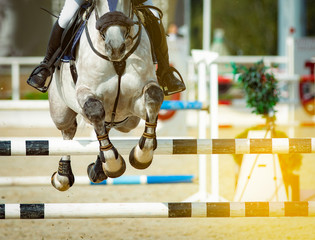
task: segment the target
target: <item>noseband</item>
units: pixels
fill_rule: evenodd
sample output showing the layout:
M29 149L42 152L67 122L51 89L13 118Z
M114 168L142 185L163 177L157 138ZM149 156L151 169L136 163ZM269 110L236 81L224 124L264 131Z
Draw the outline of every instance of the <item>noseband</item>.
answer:
M105 14L100 18L96 21L96 29L100 31L100 33L104 36L105 33L110 26L117 25L126 27L128 29L134 25L135 23L134 21L121 12L114 11L116 12L109 12Z

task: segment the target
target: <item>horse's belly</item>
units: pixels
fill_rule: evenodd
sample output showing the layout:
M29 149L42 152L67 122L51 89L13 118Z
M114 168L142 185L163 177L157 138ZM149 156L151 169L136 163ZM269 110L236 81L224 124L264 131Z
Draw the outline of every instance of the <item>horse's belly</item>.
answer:
M127 96L123 94L120 94L117 105L116 109L114 109L116 98L116 96L113 97L109 99L108 98L104 98L103 103L105 111L105 121L111 121L111 117L114 110L115 112L115 121L122 121L128 117L136 115L135 114L136 102L136 98ZM137 116L140 117L142 116Z

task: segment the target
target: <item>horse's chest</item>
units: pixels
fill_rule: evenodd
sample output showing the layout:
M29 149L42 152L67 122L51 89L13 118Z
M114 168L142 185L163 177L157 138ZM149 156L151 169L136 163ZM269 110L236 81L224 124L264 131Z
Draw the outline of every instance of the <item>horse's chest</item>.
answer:
M119 84L118 76L113 77L102 82L96 87L95 91L98 98L103 101L104 106L106 111L112 111L115 101L118 101L117 110L119 112L126 112L130 110L134 104L137 99L142 96L142 90L144 85L138 80L137 82L132 76L124 75L121 79Z
M112 98L112 97L117 95L119 91L120 95L125 97L126 98L132 98L136 96L141 94L144 85L145 84L140 81L135 79L135 77L126 75L125 75L119 80L118 76L112 77L99 82L99 83L96 87L95 92L96 90L96 95L108 98Z

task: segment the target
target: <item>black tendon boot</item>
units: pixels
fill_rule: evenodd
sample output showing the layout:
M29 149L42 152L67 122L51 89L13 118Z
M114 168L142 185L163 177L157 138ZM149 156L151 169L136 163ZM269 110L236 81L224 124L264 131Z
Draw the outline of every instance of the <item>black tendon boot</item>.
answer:
M47 49L46 54L43 61L40 64L40 65L35 68L27 81L28 84L37 89L43 92L45 92L48 88L44 88L46 80L51 74L52 76L53 70L54 70L53 65L55 61L52 57L56 58L59 56L54 56L61 43L61 37L64 29L59 26L58 22L57 20L52 29L52 31L49 40Z
M163 89L165 95L171 95L185 90L186 88L181 76L179 72L174 68L170 66L169 61L168 48L167 44L166 35L162 22L162 20L158 20L149 9L144 15L145 19L145 26L151 40L153 44L154 51L158 63L158 67L157 74L159 83ZM177 72L178 78L173 74Z

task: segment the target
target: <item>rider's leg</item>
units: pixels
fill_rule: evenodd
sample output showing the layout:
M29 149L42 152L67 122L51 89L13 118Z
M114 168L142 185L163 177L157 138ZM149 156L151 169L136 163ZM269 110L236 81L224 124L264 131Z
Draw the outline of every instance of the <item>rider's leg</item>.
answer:
M45 57L44 58L40 65L35 70L28 80L28 84L36 88L39 88L44 87L46 80L51 74L51 70L49 66L47 65L48 63L51 59L56 50L59 48L62 34L64 29L59 26L58 22L57 20L53 27L49 40L47 48Z
M155 52L158 64L157 75L159 79L159 83L162 87L165 95L170 95L179 92L184 91L186 88L184 82L175 76L174 73L175 69L170 67L169 62L168 47L166 38L166 34L161 20L158 20L151 11L147 11L145 18L145 24L147 31L150 36L151 40L153 43L154 52Z
M48 42L48 45L44 59L30 77L27 82L32 86L36 88L40 88L44 87L47 78L51 75L52 67L47 65L56 51L60 46L61 42L61 38L64 28L65 28L81 5L83 4L84 0L66 0L66 1L62 10L59 18L54 25Z

